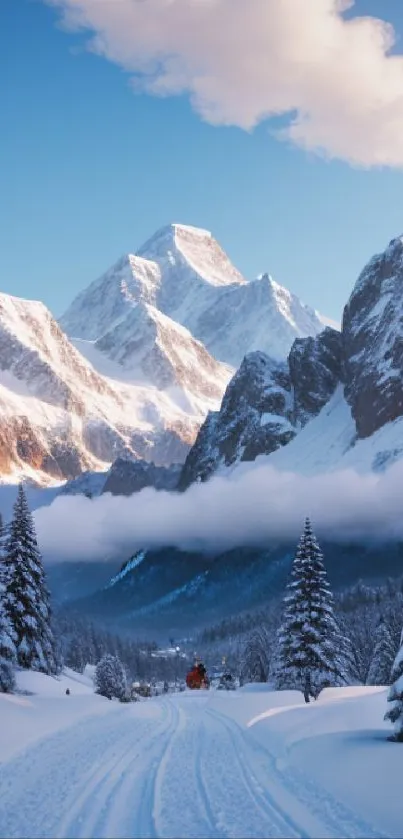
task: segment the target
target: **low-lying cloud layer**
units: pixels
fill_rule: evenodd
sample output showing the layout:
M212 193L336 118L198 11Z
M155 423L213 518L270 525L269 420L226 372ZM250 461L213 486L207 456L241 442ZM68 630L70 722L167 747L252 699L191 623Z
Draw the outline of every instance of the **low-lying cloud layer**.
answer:
M393 28L385 21L371 17L345 16L345 12L354 5L354 0L45 0L48 4L61 8L65 26L90 32L89 49L119 65L131 74L134 88L155 95L166 96L188 94L194 108L204 120L216 125L234 125L249 130L270 116L286 116L287 125L278 135L301 147L364 166L381 165L402 167L403 160L403 56L389 54L396 40Z
M161 492L147 489L128 498L114 497L108 494L92 500L82 496L60 496L48 507L39 508L35 513L38 538L43 554L48 561L75 560L97 560L107 557L124 559L135 549L169 546L215 552L238 546L271 544L276 540L298 540L306 514L311 516L317 534L322 538L326 536L336 541L403 538L403 522L401 492L403 481L403 463L398 463L382 475L359 475L351 470L310 477L278 471L268 466L254 467L243 473L233 473L231 478L215 477L207 483L194 485L184 494Z

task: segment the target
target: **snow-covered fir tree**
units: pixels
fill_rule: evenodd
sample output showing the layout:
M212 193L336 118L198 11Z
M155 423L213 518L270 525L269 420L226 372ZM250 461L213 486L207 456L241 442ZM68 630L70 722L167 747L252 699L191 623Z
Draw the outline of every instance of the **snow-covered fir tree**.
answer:
M313 533L308 517L295 557L284 601L283 619L278 634L278 659L276 679L278 689L296 689L302 691L306 702L312 697L316 698L324 687L346 684L345 663L345 644L334 615L333 606L333 598L328 581L321 551Z
M373 654L366 682L369 685L389 685L391 681L391 676L392 668L396 652L396 646L394 644L390 628L382 616L375 633L375 641Z
M18 489L12 520L4 546L4 579L3 606L8 624L12 627L15 642L17 662L19 666L39 670L46 673L54 673L56 669L54 650L54 642L51 624L50 597L47 588L41 555L38 548L33 520L27 502L22 483Z
M388 700L390 706L385 715L385 719L391 722L394 727L394 732L389 739L399 742L403 742L403 630L400 641L400 646L393 665L391 677L391 686L388 693Z
M117 656L106 653L98 663L96 667L94 683L96 688L96 692L101 695L110 699L115 697L121 700L125 697L127 686L127 681L124 666Z

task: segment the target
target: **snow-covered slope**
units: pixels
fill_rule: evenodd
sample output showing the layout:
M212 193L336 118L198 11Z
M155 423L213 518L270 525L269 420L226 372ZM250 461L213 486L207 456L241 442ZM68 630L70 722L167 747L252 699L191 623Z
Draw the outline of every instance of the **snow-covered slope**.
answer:
M130 385L101 375L72 345L44 305L0 294L0 475L11 480L23 476L42 481L75 477L85 469L102 470L124 451L162 463L182 460L197 431L204 412L200 406L184 405L185 394L175 392L172 396L149 383Z
M70 336L90 340L97 340L119 324L126 313L140 301L151 305L189 330L194 338L202 342L214 358L237 367L246 353L258 349L279 360L285 360L294 338L317 334L324 326L318 314L265 274L252 282L246 282L208 231L174 224L161 229L134 255L129 253L77 297L61 320L61 325Z
M360 473L382 471L403 457L403 417L387 423L369 437L362 439L358 438L350 407L345 399L343 386L339 385L335 393L316 418L312 419L288 445L265 458L265 462L277 468L311 474L346 469L351 469ZM255 463L263 461L260 457Z
M187 402L184 409L194 414L202 416L211 403L215 403L220 399L233 371L230 366L218 362L208 353L203 344L193 338L189 331L165 315L149 304L140 303L129 310L128 314L113 328L107 332L95 343L94 347L123 368L125 378L146 385L153 385L159 390L167 391L181 399L181 407ZM85 346L82 341L81 346L85 353Z

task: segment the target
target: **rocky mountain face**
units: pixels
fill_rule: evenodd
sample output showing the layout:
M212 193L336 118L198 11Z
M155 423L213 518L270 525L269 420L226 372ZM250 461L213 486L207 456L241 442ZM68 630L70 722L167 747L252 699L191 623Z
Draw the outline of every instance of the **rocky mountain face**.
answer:
M295 340L288 359L288 363L275 362L265 354L257 352L247 355L226 390L220 411L209 413L185 462L179 484L180 489L185 489L192 483L198 480L204 481L221 466L228 466L241 461L254 461L258 455L268 455L290 442L298 432L312 417L316 416L332 395L340 378L342 357L340 333L328 327L318 337Z
M360 275L343 315L344 382L346 398L351 407L359 437L367 437L389 422L403 415L403 236L391 241L384 252L373 257Z
M301 428L311 419L316 416L328 401L340 381L342 374L343 345L341 333L329 327L315 338L297 339L292 346L288 359L288 366L293 395L292 421L297 428Z
M177 487L182 468L182 464L173 464L168 467L160 466L141 460L132 460L121 457L113 463L107 475L101 492L116 495L129 496L150 486L158 490L164 490L168 491L175 490Z
M338 387L341 396L324 416L320 431L323 437L338 417L348 423L347 410L351 410L353 427L350 432L341 429L347 436L344 446L351 449L358 441L369 437L403 416L403 236L393 240L382 254L373 257L360 275L344 312L341 332L328 328L318 335L295 340L281 372L281 396L266 425L262 406L268 392L277 393L278 381L268 382L275 364L269 357L258 353L247 356L227 388L220 411L209 414L186 460L180 481L182 489L197 479L204 480L221 466L244 460L253 460L260 454L269 455L286 445L326 407ZM389 436L393 452L385 448L385 436L379 443L382 449L375 449L371 456L374 469L392 462L400 455L402 446L396 447L396 433ZM287 468L293 468L292 458L287 460ZM265 373L260 376L257 372L258 367ZM232 401L230 397L234 392L237 397ZM275 464L281 464L276 454Z
M295 432L291 422L292 414L291 381L286 364L275 362L263 353L255 352L246 356L241 366L227 387L220 411L209 413L187 458L181 476L179 487L184 489L196 480L204 481L221 465L229 466L239 460L253 460L260 454L268 453L285 444L294 436Z

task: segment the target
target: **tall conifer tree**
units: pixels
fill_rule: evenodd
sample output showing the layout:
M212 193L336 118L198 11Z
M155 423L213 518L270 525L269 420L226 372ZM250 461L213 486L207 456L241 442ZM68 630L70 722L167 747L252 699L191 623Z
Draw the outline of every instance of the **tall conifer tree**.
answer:
M56 669L54 643L51 624L50 598L46 583L42 561L37 542L33 520L27 502L23 486L19 485L12 520L4 547L4 578L3 607L8 625L12 626L15 642L17 662L22 667L35 669L47 673L54 673Z
M321 551L313 533L308 517L305 522L305 527L295 557L284 601L283 619L278 636L279 646L277 676L277 686L281 689L285 688L302 690L306 702L310 702L310 697L316 698L324 687L341 685L346 683L344 656L345 640L341 636L333 611L333 599L328 581Z

